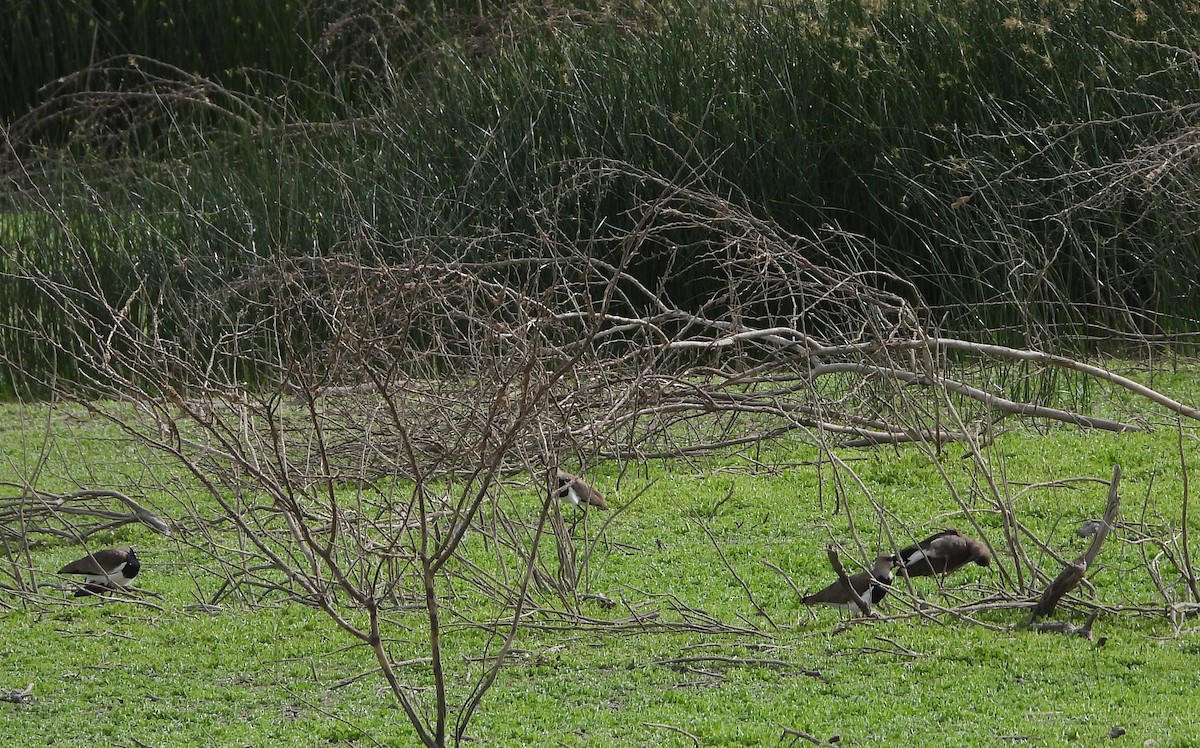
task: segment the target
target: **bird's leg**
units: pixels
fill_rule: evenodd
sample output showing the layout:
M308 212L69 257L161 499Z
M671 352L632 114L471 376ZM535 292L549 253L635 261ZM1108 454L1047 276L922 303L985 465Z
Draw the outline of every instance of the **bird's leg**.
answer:
M943 572L942 574L938 575L937 579L939 596L940 595L944 600L947 596L945 590L945 581L948 575L948 572Z

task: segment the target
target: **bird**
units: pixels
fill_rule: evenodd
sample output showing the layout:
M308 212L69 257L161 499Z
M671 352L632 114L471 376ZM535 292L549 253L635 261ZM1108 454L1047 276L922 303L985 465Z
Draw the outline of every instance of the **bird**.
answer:
M58 573L85 575L85 584L74 593L76 597L99 594L107 590L124 589L131 589L133 580L138 574L141 568L141 563L133 548L129 546L100 550L89 554L62 567Z
M899 550L900 566L909 577L924 576L946 575L972 562L985 567L990 564L991 554L987 547L979 541L963 534L953 528L948 528L906 548Z
M600 510L608 510L608 505L603 494L594 488L581 478L558 468L556 472L555 486L552 494L561 500L568 501L577 507L586 510L589 506L593 506Z
M887 594L889 585L893 578L892 570L900 559L895 555L879 555L875 560L871 570L850 575L848 579L852 587L869 607L879 603ZM845 585L839 579L820 591L802 598L802 603L806 605L824 604L854 611L857 607Z
M1090 519L1087 520L1077 528L1076 533L1079 537L1084 538L1090 537L1097 534L1104 524L1103 520Z

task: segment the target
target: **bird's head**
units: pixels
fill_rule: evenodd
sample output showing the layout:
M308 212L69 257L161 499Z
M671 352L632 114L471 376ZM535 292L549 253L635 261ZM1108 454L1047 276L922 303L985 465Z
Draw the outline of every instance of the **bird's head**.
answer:
M890 573L892 569L901 564L901 560L899 556L894 554L878 555L875 561L873 571L876 576L882 576Z
M986 545L980 541L969 537L967 547L970 560L982 567L986 567L990 565L991 561L991 553Z

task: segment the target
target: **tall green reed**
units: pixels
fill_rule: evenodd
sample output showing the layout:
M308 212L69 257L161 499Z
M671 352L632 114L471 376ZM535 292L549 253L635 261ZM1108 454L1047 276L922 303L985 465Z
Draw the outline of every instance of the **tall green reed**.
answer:
M240 97L258 116L237 121L171 113L168 136L154 150L115 164L79 148L70 159L31 159L6 196L10 247L50 274L62 262L70 282L98 283L116 301L136 269L179 296L217 294L227 303L221 320L157 319L155 324L203 349L234 319L251 326L269 313L271 285L253 283L309 256L337 254L404 263L423 236L435 250L476 257L533 251L519 237L535 230L539 212L556 201L575 200L575 213L558 211L564 234L586 242L631 229L630 207L659 189L621 176L587 193L572 190L581 162L606 158L730 195L796 234L812 234L826 225L861 235L873 254L856 262L899 274L916 285L935 316L956 332L1037 345L1095 344L1094 337L1194 330L1200 311L1191 289L1200 273L1193 215L1173 209L1196 186L1182 170L1149 189L1133 190L1127 177L1149 145L1181 132L1197 81L1187 67L1174 64L1196 46L1195 3L1140 6L1069 2L685 2L625 6L606 13L505 12L464 37L428 26L419 74L383 52L323 71L331 86L298 107L289 103L295 80ZM10 321L38 308L39 321L53 319L54 304L24 286L1 302ZM714 292L712 269L698 267L670 291L683 304L701 303ZM662 270L651 255L635 262L634 270L650 279ZM49 225L26 219L37 212L55 216ZM678 227L682 245L695 231Z

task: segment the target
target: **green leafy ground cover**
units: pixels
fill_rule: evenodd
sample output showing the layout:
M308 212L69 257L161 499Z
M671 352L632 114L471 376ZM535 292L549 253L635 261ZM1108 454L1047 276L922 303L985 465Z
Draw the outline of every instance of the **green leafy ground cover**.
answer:
M521 633L514 654L467 731L474 745L693 746L795 745L785 727L848 746L1131 745L1200 745L1195 723L1200 647L1190 621L1149 612L1165 603L1149 576L1132 528L1117 532L1090 577L1098 603L1126 612L1101 614L1093 640L1009 629L1025 617L1014 609L975 614L989 629L945 617L932 620L913 615L914 599L902 588L884 611L890 619L844 628L836 610L806 611L774 563L803 591L831 580L823 548L836 540L848 562L861 561L827 464L804 445L791 444L762 461L790 463L780 471L758 470L744 458L656 463L623 473L608 464L591 475L616 507L631 504L600 531L603 514L590 517L585 532L596 541L582 588L617 601L613 609L585 600L583 615L612 620L658 611L662 620L678 620L681 606L757 635L576 630L545 618ZM122 745L413 746L412 728L372 670L375 659L334 628L321 611L276 597L257 607L227 601L219 610L197 610L223 581L183 532L167 539L137 526L99 537L98 544L134 543L146 562L139 586L160 595L123 603L86 599L31 605L6 596L0 640L0 693L35 684L35 699L23 708L0 703L0 745ZM1123 465L1124 521L1177 533L1184 491L1179 430L1160 417L1151 433L1121 435L1025 425L1001 436L985 453L992 474L1003 478L1018 517L1055 551L1070 559L1086 547L1074 531L1080 520L1101 513L1114 461ZM98 421L60 409L11 405L0 407L0 479L19 482L34 475L43 489L144 486L167 470ZM845 491L865 553L888 547L876 503L900 543L947 524L967 525L937 470L914 448L839 451L866 486ZM489 635L478 624L495 612L467 594L448 603L446 643L453 681L451 703L462 703ZM983 472L953 444L939 456L940 465L993 543L1003 546L999 516L989 512ZM940 594L933 579L913 580L914 592L942 604L980 599L995 590L1014 566L1003 550L997 565L958 572ZM398 611L389 630L396 657L426 657L424 622ZM56 540L33 547L29 556L42 584L57 582L50 573L80 553L77 546ZM183 485L167 483L166 489L140 495L170 517L204 511ZM1156 385L1185 400L1196 392L1189 372L1157 379ZM424 689L432 680L421 662L398 668L406 683ZM1158 569L1170 595L1184 599L1178 570L1163 562ZM1181 449L1189 467L1197 457L1194 430L1184 429ZM1042 488L1032 485L1074 477L1101 479ZM1058 567L1031 548L1032 556L1053 571ZM537 498L530 492L528 515L536 516ZM478 538L466 553L487 553ZM1079 612L1058 616L1082 624Z

